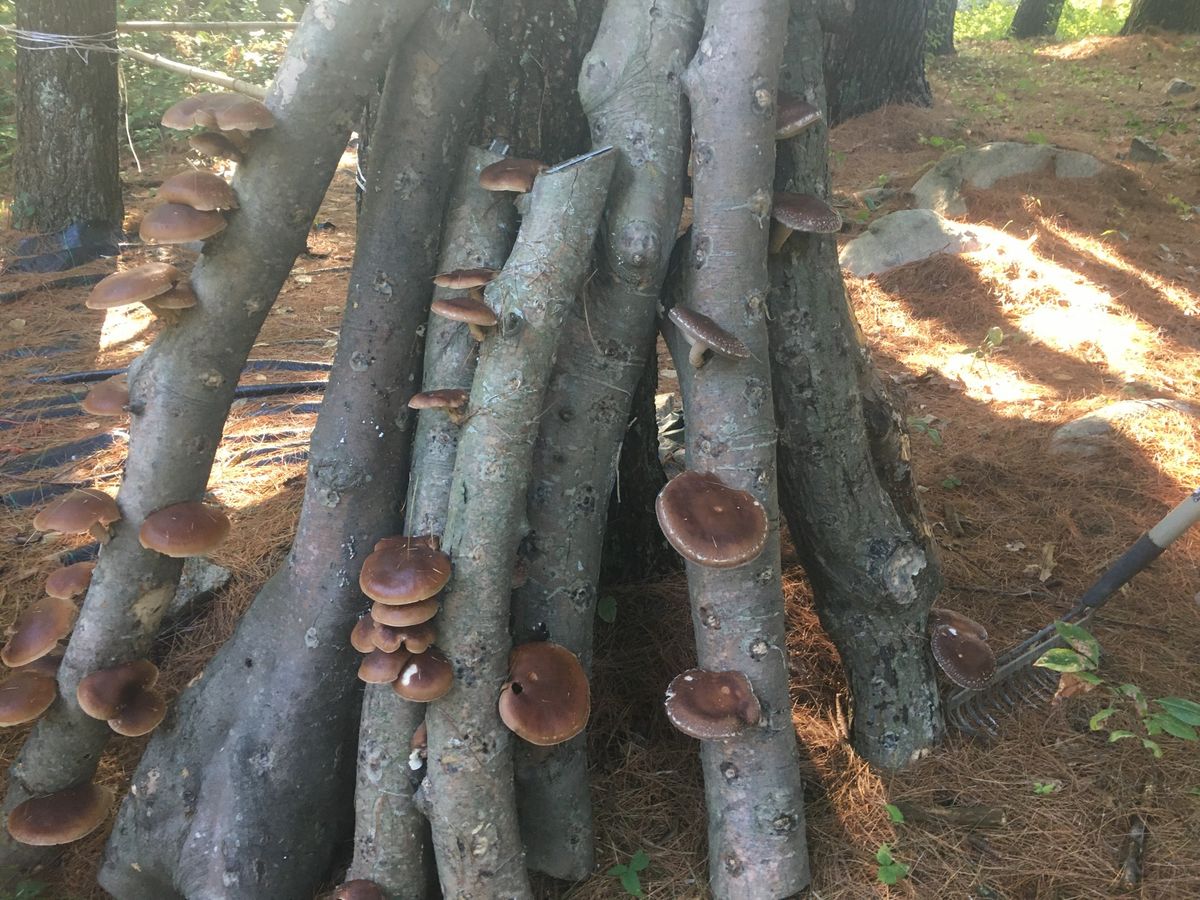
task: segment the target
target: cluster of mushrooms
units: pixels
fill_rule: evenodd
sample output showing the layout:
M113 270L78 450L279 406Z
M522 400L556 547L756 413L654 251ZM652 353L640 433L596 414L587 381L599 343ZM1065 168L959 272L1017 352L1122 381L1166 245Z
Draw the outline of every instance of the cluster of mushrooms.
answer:
M74 599L87 592L96 563L80 562L54 570L46 580L46 597L25 609L10 628L0 660L14 671L0 683L0 727L33 722L52 705L57 695L57 671L65 652L59 643L72 632L78 612ZM227 226L223 211L239 207L233 190L223 178L208 171L190 170L164 181L157 196L165 202L147 213L139 231L146 243L173 244L209 239ZM167 711L165 699L155 688L159 670L149 659L135 659L88 674L79 681L75 697L84 714L106 722L115 733L133 738L147 734L160 724ZM8 816L7 827L14 840L31 845L56 845L78 840L103 823L114 798L109 789L87 783L18 804ZM192 137L190 144L205 154L241 160L249 131L272 127L274 120L264 104L240 95L202 93L176 104L163 115L164 126L186 130L198 125L213 130ZM141 302L161 318L175 317L198 302L185 274L169 263L153 262L106 277L93 288L86 302L87 308L105 310ZM185 502L161 508L146 517L139 530L139 542L145 548L175 558L206 555L227 537L231 522L221 510L201 502ZM110 539L109 526L122 517L115 500L101 490L78 489L48 505L35 516L32 527L41 532L89 534L102 545ZM124 374L96 384L82 401L85 413L114 417L131 411L129 391Z

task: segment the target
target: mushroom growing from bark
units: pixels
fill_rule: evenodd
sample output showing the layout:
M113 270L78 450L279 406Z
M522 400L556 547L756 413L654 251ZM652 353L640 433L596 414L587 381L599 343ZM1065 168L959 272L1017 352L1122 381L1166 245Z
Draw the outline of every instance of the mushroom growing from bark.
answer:
M178 244L205 240L224 230L227 224L221 212L198 210L186 205L177 203L165 203L150 210L144 217L139 227L139 234L142 240L151 244Z
M776 192L773 198L772 216L774 220L770 240L770 253L779 253L793 231L822 234L839 232L842 224L840 215L824 201L812 195L788 192Z
M170 291L178 284L187 281L184 273L174 266L166 263L153 262L107 276L93 287L85 303L88 309L104 310L146 301Z
M531 191L536 177L548 168L538 160L517 158L507 158L487 166L480 171L479 184L484 190L523 193Z
M34 517L32 524L36 530L65 533L89 533L101 543L105 543L111 538L107 527L121 518L120 511L115 501L105 493L92 489L78 489L48 505Z
M676 728L685 734L703 740L717 740L735 737L747 728L758 723L761 711L760 704L746 675L737 671L708 671L700 669L691 669L680 674L671 681L666 694L665 707L669 719Z
M89 586L96 563L89 560L58 568L48 576L45 586L45 593L49 596L56 599L69 600L85 592Z
M197 210L208 211L238 208L238 202L231 186L221 177L211 172L200 170L190 170L175 175L163 182L158 191L157 197L165 202L187 205Z
M795 136L820 121L824 118L818 108L805 100L780 91L777 96L776 140L785 140Z
M449 556L440 551L420 546L407 547L391 545L371 553L363 563L359 581L362 592L377 603L387 605L406 605L428 600L438 593L448 581L451 573L451 564Z
M10 637L0 654L0 661L12 668L24 666L50 653L61 639L70 634L78 613L74 603L67 599L47 597L36 601L23 611L9 630Z
M473 338L477 341L483 341L486 336L486 328L494 327L497 323L497 317L489 305L484 301L468 296L435 300L431 305L431 312L451 320L466 323Z
M393 682L398 678L410 655L404 651L386 652L379 649L374 649L365 655L360 663L358 674L359 679L368 684L387 684Z
M89 717L106 720L113 731L124 736L135 737L150 733L166 715L166 702L153 687L158 677L157 666L145 659L131 661L91 673L78 683L76 698L81 710Z
M960 630L952 626L943 624L935 627L931 635L931 646L934 657L939 666L951 681L962 687L974 690L980 690L986 687L995 673L996 665L995 656L989 645L975 634Z
M375 882L364 879L355 879L338 885L335 894L335 900L387 900L385 893Z
M590 690L587 677L577 657L568 649L552 642L544 641L523 644L512 649L509 660L509 680L502 688L499 703L499 713L505 725L522 739L539 746L549 746L565 742L583 731L590 713Z
M392 682L392 687L396 694L413 702L430 702L444 696L450 689L453 683L453 674L451 665L444 655L434 646L424 652L413 654L409 657L397 679Z
M118 375L95 384L84 398L81 405L84 412L99 416L118 416L127 412L130 396L126 376Z
M51 794L32 798L19 804L8 814L7 827L10 835L19 843L38 846L60 845L76 841L90 833L102 824L108 814L114 796L110 789L86 783Z
M469 401L469 392L462 389L436 389L415 394L409 399L408 407L416 410L433 409L444 409L451 421L460 425L466 418L464 411Z
M980 640L987 641L988 633L985 627L980 623L959 612L945 608L934 607L929 610L929 627L931 632L942 626L945 626L959 632L974 636Z
M160 123L165 127L180 130L187 130L196 126L218 129L222 131L249 131L275 127L274 118L270 111L262 102L244 95L235 93L202 92L179 101L164 112Z
M455 290L470 289L484 286L496 277L498 270L487 268L470 268L439 273L434 276L434 282L437 286Z
M382 625L400 628L408 628L425 623L434 617L440 608L437 599L430 598L422 601L400 605L388 605L377 602L372 606L371 615L375 621Z
M697 564L713 568L730 568L742 565L757 557L765 545L769 531L765 507L750 494L730 487L714 474L686 470L671 480L657 496L656 511L660 527L672 546L687 559Z
M218 546L228 535L231 527L229 519L221 510L197 501L188 501L160 509L147 516L139 531L139 541L143 547L173 558L182 558L205 555Z
M243 158L242 150L230 137L219 132L206 131L189 136L188 141L189 145L198 152L209 157L229 159L234 162L241 162Z
M0 727L9 727L33 721L51 706L57 694L55 678L29 671L20 671L11 674L0 683Z
M711 350L714 355L729 359L744 359L750 356L749 350L744 343L721 327L712 319L704 315L676 305L667 315L678 328L690 347L689 354L689 362L695 368L701 368L705 363L707 352Z

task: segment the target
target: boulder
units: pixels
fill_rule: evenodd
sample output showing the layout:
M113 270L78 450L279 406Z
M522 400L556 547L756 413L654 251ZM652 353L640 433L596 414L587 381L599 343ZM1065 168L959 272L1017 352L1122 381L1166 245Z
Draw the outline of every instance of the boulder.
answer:
M898 266L924 259L940 253L958 254L980 250L990 237L993 230L986 226L968 225L943 218L930 209L899 210L873 221L865 232L847 243L840 251L839 258L843 269L858 277L882 273Z
M1051 454L1082 459L1101 456L1115 446L1117 424L1144 416L1157 409L1168 409L1200 418L1200 406L1175 399L1157 398L1119 401L1087 414L1058 427L1051 437L1048 450Z

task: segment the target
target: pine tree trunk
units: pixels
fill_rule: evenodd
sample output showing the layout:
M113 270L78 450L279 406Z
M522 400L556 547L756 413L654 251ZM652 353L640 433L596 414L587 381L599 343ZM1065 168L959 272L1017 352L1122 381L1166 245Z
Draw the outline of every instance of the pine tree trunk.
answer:
M512 594L514 641L551 640L576 653L590 673L593 625L606 518L633 396L649 358L654 356L656 307L682 208L682 188L686 167L686 120L678 77L695 47L700 18L690 0L610 0L591 51L583 61L578 90L597 146L612 144L620 151L602 234L600 260L580 299L567 313L535 446L527 512L530 531L522 547L527 581ZM516 752L517 801L529 868L576 881L591 874L594 859L585 734L551 749L521 743Z
M1160 28L1164 30L1185 33L1200 33L1200 3L1195 0L1133 0L1131 11L1121 30L1121 35L1131 35L1145 31L1150 28Z
M54 231L74 222L100 223L114 228L121 225L123 216L118 153L119 96L116 52L53 48L22 37L17 38L16 88L17 134L13 184L12 220L14 228L43 232ZM91 41L104 41L115 50L116 8L115 0L23 0L16 5L16 28L53 35L93 36Z
M748 677L762 708L760 721L732 739L702 742L700 749L706 794L710 888L716 900L773 900L797 894L809 881L803 797L786 666L786 622L781 581L777 494L776 437L768 356L766 312L767 287L766 251L775 155L775 96L787 25L787 5L779 0L711 0L699 49L682 76L693 116L693 227L686 267L688 308L712 318L749 347L748 360L712 360L694 370L674 328L670 344L683 391L688 470L714 473L731 487L750 492L765 507L772 531L760 556L739 567L720 569L687 564L698 665L709 671L740 671Z
M858 753L873 764L889 768L901 767L929 749L942 731L935 682L923 638L926 613L941 585L930 534L922 519L896 418L877 383L845 294L833 236L795 234L771 261L771 352L780 435L780 469L784 513L811 582L822 624L839 648L854 698L853 743ZM829 197L827 129L821 124L780 145L775 188ZM820 108L823 104L819 43L803 24L811 19L814 0L794 0L782 85Z
M153 510L202 496L239 375L264 318L306 240L308 230L341 155L363 98L385 65L397 37L416 19L424 5L368 0L347 4L332 0L314 0L288 48L268 101L277 125L257 138L233 185L241 203L223 234L210 241L190 277L200 303L163 331L130 371L132 408L129 451L118 502L124 518L113 527L113 538L102 551L59 674L60 699L33 729L11 771L4 811L24 800L90 779L111 733L105 723L83 715L74 699L78 680L96 669L146 656L179 578L182 562L141 548L137 535L142 521ZM46 849L17 845L4 833L0 846L0 865L43 858ZM310 58L337 58L344 64L334 67L311 65Z
M1021 0L1010 27L1011 36L1018 39L1053 36L1057 30L1065 0Z
M926 46L929 53L936 55L952 55L956 53L954 45L954 29L958 0L930 0L926 33Z
M888 104L932 105L932 97L924 69L925 38L928 0L856 0L853 23L846 33L826 36L825 73L830 124L834 125Z

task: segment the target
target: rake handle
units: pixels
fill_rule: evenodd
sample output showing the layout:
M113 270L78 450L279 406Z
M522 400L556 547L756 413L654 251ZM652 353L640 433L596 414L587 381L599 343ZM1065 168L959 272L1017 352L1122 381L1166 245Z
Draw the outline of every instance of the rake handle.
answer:
M1096 609L1106 601L1119 589L1158 557L1191 526L1200 520L1200 487L1182 501L1113 563L1085 593L1080 599L1080 605Z

